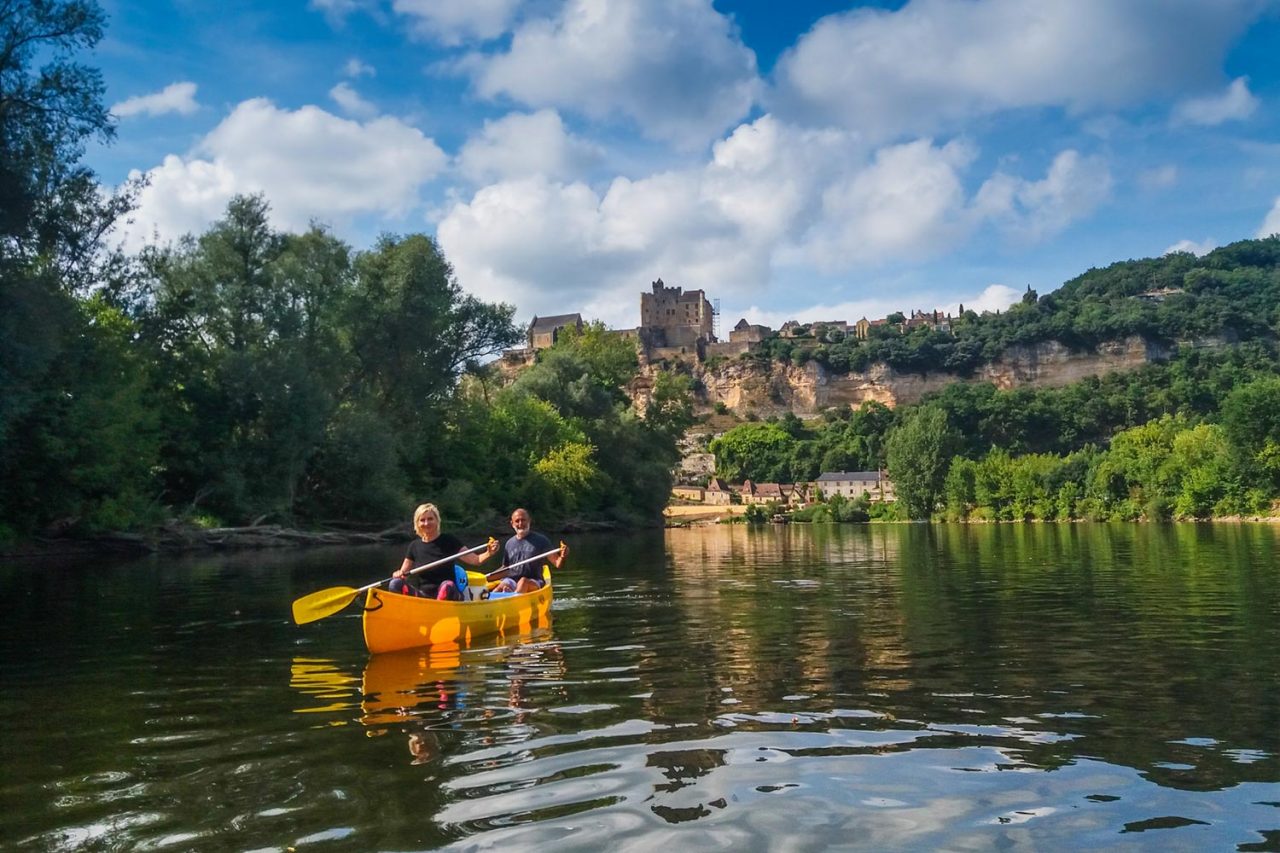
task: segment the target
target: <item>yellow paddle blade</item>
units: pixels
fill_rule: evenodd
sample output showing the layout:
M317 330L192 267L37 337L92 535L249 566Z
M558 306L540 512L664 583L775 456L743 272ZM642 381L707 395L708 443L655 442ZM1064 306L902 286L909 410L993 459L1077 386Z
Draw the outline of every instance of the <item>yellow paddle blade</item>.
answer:
M345 608L354 598L359 590L348 587L336 587L320 590L293 601L292 610L296 624L304 624L324 618Z

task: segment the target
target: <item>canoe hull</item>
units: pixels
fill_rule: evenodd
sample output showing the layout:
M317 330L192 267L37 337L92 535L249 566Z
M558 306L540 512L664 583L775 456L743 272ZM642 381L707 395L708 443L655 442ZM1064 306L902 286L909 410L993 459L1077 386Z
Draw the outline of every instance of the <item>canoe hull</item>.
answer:
M376 588L368 590L363 613L363 631L366 644L371 654L424 646L469 646L473 638L526 631L548 619L552 598L552 587L549 568L543 567L545 585L535 592L467 602L438 601L399 594ZM469 573L483 588L483 576Z

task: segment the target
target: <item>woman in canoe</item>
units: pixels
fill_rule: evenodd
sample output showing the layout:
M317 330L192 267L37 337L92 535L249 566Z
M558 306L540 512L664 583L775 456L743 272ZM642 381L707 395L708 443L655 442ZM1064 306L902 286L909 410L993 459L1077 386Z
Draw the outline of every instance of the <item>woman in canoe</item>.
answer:
M413 575L409 573L413 568L456 555L456 560L470 566L477 566L498 550L498 543L491 539L488 550L479 554L467 552L462 542L451 534L441 532L440 515L436 505L428 503L417 506L413 518L414 529L419 538L409 543L400 569L396 571L388 586L390 591L423 597L445 600L461 600L462 596L454 580L454 566L449 562Z

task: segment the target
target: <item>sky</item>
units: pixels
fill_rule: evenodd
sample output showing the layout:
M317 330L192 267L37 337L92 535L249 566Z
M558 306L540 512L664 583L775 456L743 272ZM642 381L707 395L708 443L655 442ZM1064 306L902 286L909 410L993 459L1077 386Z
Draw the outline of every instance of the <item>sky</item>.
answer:
M1003 309L1030 287L1043 295L1092 267L1174 251L1201 253L1231 242L1280 232L1280 0L918 0L871 3L733 0L103 0L107 35L87 60L102 70L118 132L113 144L87 150L85 159L106 185L146 176L138 209L119 235L129 249L200 232L218 219L235 193L263 193L278 229L299 231L319 222L356 249L369 249L382 234L427 233L436 238L463 289L487 301L514 304L517 320L576 312L619 329L639 323L639 295L655 281L705 292L719 307L720 338L737 323L873 319L898 310Z

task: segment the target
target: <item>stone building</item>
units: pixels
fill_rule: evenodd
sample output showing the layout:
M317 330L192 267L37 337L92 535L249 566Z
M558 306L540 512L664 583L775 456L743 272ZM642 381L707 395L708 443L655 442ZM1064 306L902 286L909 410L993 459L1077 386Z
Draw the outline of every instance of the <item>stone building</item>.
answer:
M583 322L580 313L548 316L541 318L535 315L527 331L527 341L529 350L537 350L550 347L556 342L562 329L572 326L578 330L582 330Z
M730 333L729 338L730 342L756 343L761 342L772 333L770 327L757 324L749 324L744 317L738 322Z
M652 283L652 293L641 293L641 325L650 346L676 348L693 348L716 340L714 333L714 309L702 290L683 292L681 287L668 287L659 279Z
M861 471L857 472L824 472L818 478L815 485L827 499L837 494L850 498L857 498L866 495L870 501L894 501L894 491L892 483L883 471Z

